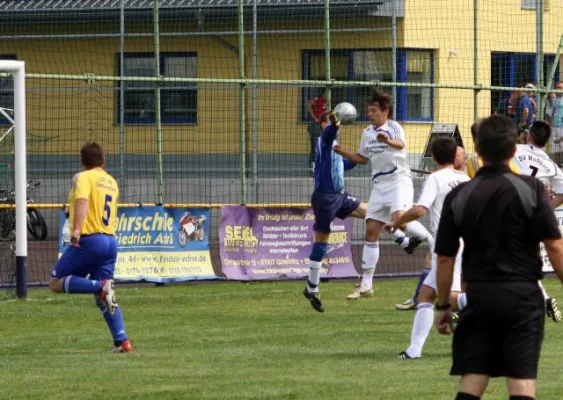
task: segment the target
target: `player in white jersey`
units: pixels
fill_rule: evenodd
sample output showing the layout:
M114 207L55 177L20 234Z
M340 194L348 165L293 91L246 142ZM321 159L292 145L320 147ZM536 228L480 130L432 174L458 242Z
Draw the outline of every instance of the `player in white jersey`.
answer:
M368 103L368 116L372 125L364 130L359 149L357 153L346 151L339 146L335 146L334 151L356 164L371 164L374 186L368 204L366 216L366 230L362 261L362 279L360 284L353 293L346 297L351 300L373 296L373 289L372 284L374 272L379 258L379 238L383 227L386 223L395 221L407 210L412 206L414 192L412 179L406 157L406 138L403 128L396 122L391 120L392 112L392 98L386 93L378 89L374 89ZM395 232L396 241L410 254L425 239L432 246L432 235L417 221L413 221ZM411 238L406 237L405 233L410 234Z
M543 149L550 139L551 133L551 128L547 123L539 121L535 121L526 137L526 144L518 144L515 155L512 160L519 170L520 174L534 176L545 184L551 192L555 194L554 202L554 207L558 207L557 200L563 198L563 173L551 158L547 155ZM561 322L563 316L558 307L556 299L550 297L540 281L539 285L543 293L546 305L546 313L554 322Z
M431 248L424 260L424 269L419 278L414 294L414 296L406 300L402 303L395 305L396 310L403 311L416 310L418 302L417 298L420 290L426 278L431 270L433 252ZM468 158L465 150L462 146L457 146L454 164L453 165L455 170L466 173L467 162Z
M462 183L470 181L469 177L463 172L456 170L454 166L456 155L456 142L451 138L438 138L432 144L432 156L438 166L437 171L431 174L426 181L419 199L415 206L406 212L393 223L387 224L384 229L392 231L402 224L408 223L421 217L430 211L431 230L433 235L437 233L445 197L452 189ZM421 358L422 348L432 327L434 319L434 310L433 301L437 298L436 285L437 254L432 253L432 267L422 286L418 295L418 303L413 325L410 345L407 350L400 353L396 358L401 359ZM462 246L461 246L455 262L451 301L453 305L466 303L463 294L462 299L458 298L461 291L461 264Z

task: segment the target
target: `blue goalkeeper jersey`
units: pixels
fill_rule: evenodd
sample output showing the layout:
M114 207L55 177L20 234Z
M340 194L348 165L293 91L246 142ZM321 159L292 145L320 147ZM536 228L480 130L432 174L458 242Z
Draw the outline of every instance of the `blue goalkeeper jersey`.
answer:
M315 190L326 193L341 193L344 189L344 171L351 169L356 165L349 161L333 151L333 147L338 135L338 128L330 124L324 129L318 140L316 148L316 154L314 171L315 185Z

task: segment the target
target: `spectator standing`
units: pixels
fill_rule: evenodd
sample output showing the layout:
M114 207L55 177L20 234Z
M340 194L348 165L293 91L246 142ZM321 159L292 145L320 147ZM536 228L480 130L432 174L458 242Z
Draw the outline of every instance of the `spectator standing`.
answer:
M550 123L552 128L552 132L549 149L550 155L554 162L560 166L563 162L563 95L559 94L552 102ZM557 90L563 90L563 82L557 82L555 88Z

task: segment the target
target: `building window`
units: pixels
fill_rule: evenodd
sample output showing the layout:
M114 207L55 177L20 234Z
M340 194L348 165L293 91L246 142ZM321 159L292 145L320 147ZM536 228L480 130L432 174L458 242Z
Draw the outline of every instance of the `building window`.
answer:
M14 88L13 77L6 77L4 78L0 78L0 108L8 109L7 114L13 118L13 112L12 112L14 105ZM17 58L15 54L0 54L0 60L16 60ZM0 125L4 125L11 124L1 113L0 116Z
M536 55L528 53L492 53L491 58L491 86L517 87L532 83L536 86ZM506 102L510 95L510 91L492 91L491 96L491 112L498 111L499 107ZM544 79L543 86L546 86L549 80L549 74L555 61L555 56L548 54L544 56ZM553 85L561 79L559 66L557 66L553 78Z
M537 6L537 0L522 0L521 5L522 3L521 7L524 9L536 10ZM549 0L543 0L543 7L544 11L549 11Z
M367 50L331 50L331 78L340 81L370 81L375 80L391 82L393 74L392 50L388 49L371 49ZM433 88L397 87L397 109L394 113L394 119L402 121L431 121L433 117ZM417 50L397 49L397 82L433 83L433 52L429 50ZM354 104L360 113L360 120L367 120L365 113L365 107L371 91L371 87L359 86L361 87L336 87L332 89L332 106L344 101ZM305 80L325 80L325 58L324 51L303 51L303 76ZM321 87L303 88L302 115L303 121L312 121L307 111L307 101L320 95L325 89ZM386 86L385 90L391 93L391 88Z
M161 88L161 123L197 123L197 85L193 83L165 83ZM124 123L131 123L148 124L155 123L156 118L155 101L155 89L154 82L123 82L125 91L124 96ZM193 78L197 77L197 53L160 53L160 75L167 77L186 77ZM124 76L155 77L154 53L126 53L124 59ZM117 99L117 119L119 122L119 93ZM119 71L119 53L117 57L118 73Z

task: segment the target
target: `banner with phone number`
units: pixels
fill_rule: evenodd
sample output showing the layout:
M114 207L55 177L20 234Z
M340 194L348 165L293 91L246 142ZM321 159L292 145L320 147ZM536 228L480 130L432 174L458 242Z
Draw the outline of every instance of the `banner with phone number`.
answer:
M545 250L543 243L540 243L540 252L543 263L543 271L546 272L553 272L553 268ZM556 209L555 210L555 214L559 227L560 230L563 234L563 208L558 208Z
M141 207L122 207L118 209L116 236L118 243L118 253L115 271L115 279L119 281L143 281L160 283L191 280L218 279L212 267L209 248L210 210L206 208L170 208L159 206L143 206ZM70 229L65 214L61 212L60 219L59 258L70 245Z
M312 209L286 208L249 208L242 206L223 206L219 233L222 270L228 279L241 280L292 279L307 277L309 269L309 258L314 234L313 230L314 218ZM329 247L321 269L321 278L358 277L352 260L351 245L352 219L343 220L337 219L332 223L332 232L329 239Z

